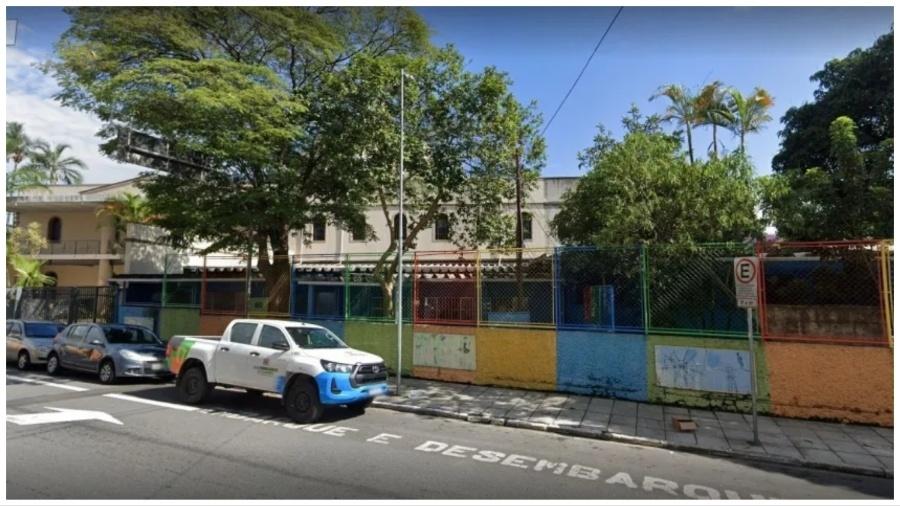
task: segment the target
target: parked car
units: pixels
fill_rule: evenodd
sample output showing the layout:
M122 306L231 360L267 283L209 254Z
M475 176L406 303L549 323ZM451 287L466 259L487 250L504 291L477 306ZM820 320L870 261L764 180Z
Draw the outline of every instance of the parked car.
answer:
M62 368L96 373L102 383L110 384L122 377L147 378L163 378L172 377L165 363L165 344L150 330L139 325L119 324L77 323L69 326L54 339L52 349L47 356L47 372L52 375L58 374Z
M6 356L7 362L15 361L18 369L23 370L27 369L33 364L45 363L47 356L51 350L53 338L65 328L65 324L47 321L8 320L6 326L6 343L7 351Z
M343 405L362 413L375 396L387 393L387 372L383 359L375 355L348 347L340 338L324 327L294 321L239 319L231 322L221 337L175 336L169 341L166 353L171 373L176 375L177 394L183 402L194 404L202 402L216 385L241 387L250 393L271 392L279 394L290 418L299 423L312 423L322 415L324 405Z

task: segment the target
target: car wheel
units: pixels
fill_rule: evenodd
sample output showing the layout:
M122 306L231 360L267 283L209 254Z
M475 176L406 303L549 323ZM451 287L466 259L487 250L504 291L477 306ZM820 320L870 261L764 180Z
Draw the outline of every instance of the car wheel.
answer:
M46 370L49 375L53 376L59 374L61 369L58 356L56 353L50 353L47 360L47 365Z
M18 354L17 361L16 365L19 370L27 370L31 365L29 353L23 350Z
M312 423L319 419L323 411L323 408L319 400L317 389L310 381L306 381L301 378L292 383L284 398L285 408L289 417L295 422L305 424Z
M101 383L106 384L113 384L116 380L116 376L114 363L110 360L106 360L101 363L98 374Z
M198 366L194 366L185 371L176 378L176 390L178 397L182 402L190 404L197 404L203 402L209 394L211 388L207 381L205 374L202 368Z
M370 398L363 401L358 402L350 404L347 406L350 411L357 414L364 414L366 409L372 404L374 398Z

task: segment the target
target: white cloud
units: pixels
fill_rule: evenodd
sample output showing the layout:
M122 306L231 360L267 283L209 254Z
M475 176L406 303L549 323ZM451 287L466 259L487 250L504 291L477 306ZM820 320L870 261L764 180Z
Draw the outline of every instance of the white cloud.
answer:
M118 163L106 157L99 152L100 139L95 135L102 127L101 121L90 114L63 107L51 97L59 89L53 79L34 67L35 64L46 59L45 55L8 47L6 53L7 88L6 103L6 120L24 123L26 133L33 138L40 138L54 144L65 143L72 147L70 154L83 160L89 169L83 173L85 183L106 183L134 177L143 169L135 165Z

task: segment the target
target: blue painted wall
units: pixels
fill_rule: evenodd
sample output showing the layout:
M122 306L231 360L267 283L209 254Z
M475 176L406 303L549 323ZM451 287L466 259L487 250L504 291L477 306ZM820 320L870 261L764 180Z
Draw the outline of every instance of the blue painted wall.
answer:
M323 319L299 316L295 316L291 319L321 326L330 330L335 334L343 339L344 337L344 320L340 319Z
M557 390L576 393L643 401L648 400L647 369L647 349L645 336L640 334L609 334L587 331L561 331L557 331Z

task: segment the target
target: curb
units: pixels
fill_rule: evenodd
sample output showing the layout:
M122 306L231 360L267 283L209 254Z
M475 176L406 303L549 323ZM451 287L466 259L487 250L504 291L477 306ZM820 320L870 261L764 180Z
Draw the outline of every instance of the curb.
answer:
M610 432L606 430L592 430L579 427L552 425L517 419L496 418L479 414L467 414L445 409L394 403L375 399L373 407L422 415L450 418L473 423L486 424L553 433L570 436L632 444L697 454L758 462L824 470L859 475L893 479L893 472L877 469L806 461L792 457L761 455L755 453L723 450L711 449L659 440Z

